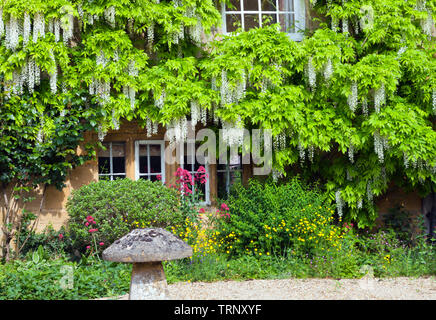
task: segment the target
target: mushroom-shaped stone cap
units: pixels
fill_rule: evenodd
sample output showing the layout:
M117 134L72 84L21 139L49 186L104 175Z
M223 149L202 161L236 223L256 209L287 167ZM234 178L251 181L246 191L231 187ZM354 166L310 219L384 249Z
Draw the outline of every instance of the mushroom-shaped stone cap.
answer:
M119 262L135 263L154 262L184 258L192 255L192 249L189 245L178 238L171 233L161 228L148 228L144 229L135 229L128 234L116 241L110 246L104 250L102 256L104 260Z

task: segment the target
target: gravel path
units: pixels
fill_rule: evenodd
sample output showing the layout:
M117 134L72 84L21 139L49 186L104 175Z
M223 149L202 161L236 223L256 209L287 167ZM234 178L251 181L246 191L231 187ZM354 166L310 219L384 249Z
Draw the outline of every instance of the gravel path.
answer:
M181 282L169 285L169 291L172 299L177 300L356 300L403 300L407 299L414 300L436 300L436 278L431 276L426 278L361 279L343 279L339 280L329 279L293 279L234 281L222 281L210 283L200 282L191 283ZM128 299L128 296L122 296L121 300Z

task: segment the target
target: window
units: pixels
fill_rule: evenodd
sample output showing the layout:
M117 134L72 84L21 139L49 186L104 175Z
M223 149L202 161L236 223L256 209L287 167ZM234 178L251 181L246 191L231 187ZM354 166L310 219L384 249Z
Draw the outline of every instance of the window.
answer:
M201 158L199 162L196 156L195 143L185 143L184 146L182 156L181 154L183 160L180 161L180 166L184 169L189 171L193 178L193 180L198 171L199 167L202 166L206 169L206 173L208 177L210 177L209 174L209 167L207 164L207 159L202 159ZM208 178L205 184L200 184L201 192L204 198L202 202L208 204L210 203L209 184L209 178ZM196 190L191 190L194 192ZM199 184L196 185L199 186Z
M127 177L126 176L125 167L125 144L121 142L108 142L103 144L106 150L100 150L98 156L98 166L99 180L113 180Z
M305 9L304 0L231 0L233 7L231 9L228 5L222 4L223 16L223 21L224 31L227 33L235 31L239 26L244 30L248 30L257 27L261 27L266 24L273 24L278 22L281 27L281 31L288 33L291 38L296 41L302 40L303 36L302 32L305 28Z
M158 140L145 140L143 141L136 141L135 146L135 155L136 175L136 179L147 179L153 181L160 180L165 183L165 173L164 150L164 141Z
M218 164L217 169L218 194L218 198L223 199L227 198L230 188L233 183L241 181L242 175L242 155L240 154L228 160L231 160L226 164Z

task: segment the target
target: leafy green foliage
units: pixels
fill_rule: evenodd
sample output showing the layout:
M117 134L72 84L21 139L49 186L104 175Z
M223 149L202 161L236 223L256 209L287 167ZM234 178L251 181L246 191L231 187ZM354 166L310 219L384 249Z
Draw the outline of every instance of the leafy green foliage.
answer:
M160 182L153 182L141 179L135 182L129 179L120 179L112 181L101 181L84 186L74 191L68 200L66 207L69 215L68 228L73 239L73 244L76 249L83 252L86 246L95 244L92 236L96 236L96 244L104 243L97 248L105 248L126 234L132 229L150 227L158 227L167 228L183 222L185 218L179 208L179 199L176 191L167 187ZM99 229L93 233L89 231L93 229ZM88 218L90 215L93 219Z

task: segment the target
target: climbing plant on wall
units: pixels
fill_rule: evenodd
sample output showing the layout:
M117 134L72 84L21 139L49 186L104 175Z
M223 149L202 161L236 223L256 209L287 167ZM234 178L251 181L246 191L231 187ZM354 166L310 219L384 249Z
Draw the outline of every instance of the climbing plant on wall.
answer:
M392 0L386 1L328 1L311 1L312 8L324 17L319 28L298 43L293 42L274 25L245 32L237 31L223 40L211 43L210 58L202 62L203 73L212 83L220 96L221 104L217 112L220 117L236 126L249 123L273 131L275 170L273 174L275 178L282 176L290 165L299 166L306 177L317 178L325 184L337 206L339 215L348 214L347 218L357 220L360 226L371 225L376 218L375 197L381 195L393 181L404 187L416 189L425 194L436 184L436 133L435 129L436 101L436 49L431 29L434 25L436 2Z

